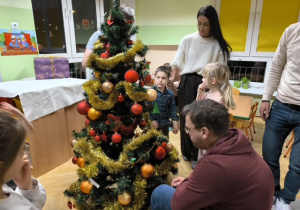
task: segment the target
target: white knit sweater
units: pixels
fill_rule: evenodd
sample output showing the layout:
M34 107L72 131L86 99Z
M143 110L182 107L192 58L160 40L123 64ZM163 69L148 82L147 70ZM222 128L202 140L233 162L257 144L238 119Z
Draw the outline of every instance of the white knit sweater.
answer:
M180 74L182 75L190 73L196 73L201 74L201 71L206 64L219 61L223 62L224 58L220 46L218 42L214 37L204 38L201 37L197 31L184 37L181 41L178 48L176 55L174 59L170 64L173 68L177 68L181 71Z
M266 85L262 100L270 100L275 90L277 89L277 93L276 98L283 103L287 103L291 104L300 105L300 23L296 23L291 25L286 29L281 38L277 49L273 58L272 64L268 74Z

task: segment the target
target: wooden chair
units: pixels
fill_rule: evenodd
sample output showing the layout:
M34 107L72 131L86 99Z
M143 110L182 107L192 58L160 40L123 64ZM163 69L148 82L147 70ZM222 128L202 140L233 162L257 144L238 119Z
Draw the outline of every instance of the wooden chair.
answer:
M240 90L236 88L232 88L232 94L235 95L240 95Z
M253 140L253 136L252 132L251 127L254 127L254 118L255 118L258 106L258 102L256 102L252 105L251 109L251 113L250 120L243 120L242 123L241 129L243 129L248 139L250 139L249 137L249 133L248 130L249 128L251 139L252 142Z
M293 129L292 134L292 136L287 145L286 144L286 148L288 148L290 144L291 144L294 139L295 136L294 131ZM292 144L285 154L284 157L285 159L287 156L290 152L292 148L293 144Z

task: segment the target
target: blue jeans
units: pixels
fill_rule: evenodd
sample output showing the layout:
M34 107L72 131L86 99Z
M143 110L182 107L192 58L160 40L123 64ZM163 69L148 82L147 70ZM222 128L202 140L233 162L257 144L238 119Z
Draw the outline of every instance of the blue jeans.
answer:
M272 105L269 117L266 121L266 125L264 133L263 142L263 157L269 166L273 174L275 182L275 196L283 199L287 204L295 200L296 196L299 191L300 187L300 111L293 110L288 106L284 104L277 100L275 100ZM294 130L295 136L290 156L290 161L289 170L285 178L284 189L281 189L280 184L280 167L279 160L282 150L283 145L286 138L292 130Z
M152 192L151 201L150 199L151 210L171 210L171 202L173 195L175 192L175 188L165 184L162 184L155 188L156 189Z

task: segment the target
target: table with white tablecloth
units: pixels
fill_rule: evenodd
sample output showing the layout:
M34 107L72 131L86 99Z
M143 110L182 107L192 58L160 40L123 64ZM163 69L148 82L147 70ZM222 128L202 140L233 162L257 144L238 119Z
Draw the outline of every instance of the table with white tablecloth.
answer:
M73 155L72 148L70 147L70 143L73 138L72 133L73 130L80 131L84 126L85 120L85 116L80 115L77 111L76 107L78 102L84 99L82 84L88 80L69 78L63 79L37 80L21 80L5 82L0 82L0 97L5 98L13 98L18 96L20 100L25 116L31 121L34 127L34 131L29 133L29 139L30 151L32 159L33 169L33 175L37 177L51 170L70 159Z

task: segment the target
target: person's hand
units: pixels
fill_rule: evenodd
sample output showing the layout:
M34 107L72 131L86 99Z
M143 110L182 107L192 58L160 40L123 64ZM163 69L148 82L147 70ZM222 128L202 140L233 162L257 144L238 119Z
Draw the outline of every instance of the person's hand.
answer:
M178 122L177 121L173 121L173 125L172 132L175 134L179 133L178 132Z
M158 122L156 121L152 121L152 127L156 129L160 128L159 127Z
M21 120L23 120L25 124L30 131L33 131L34 129L34 128L30 121L28 121L26 117L25 117L23 113L16 108L14 107L10 104L6 102L0 102L0 111L1 109L18 118Z
M205 91L206 88L202 82L198 87L198 91Z
M23 165L21 169L18 174L14 177L14 181L19 188L25 190L32 190L33 188L33 186L31 176L32 167L30 164L30 162L28 157L24 152L23 161Z
M171 186L175 188L179 186L185 179L184 177L178 177L174 179L173 179L171 183Z
M270 102L262 102L260 109L260 114L261 118L265 121L269 116L270 108Z

